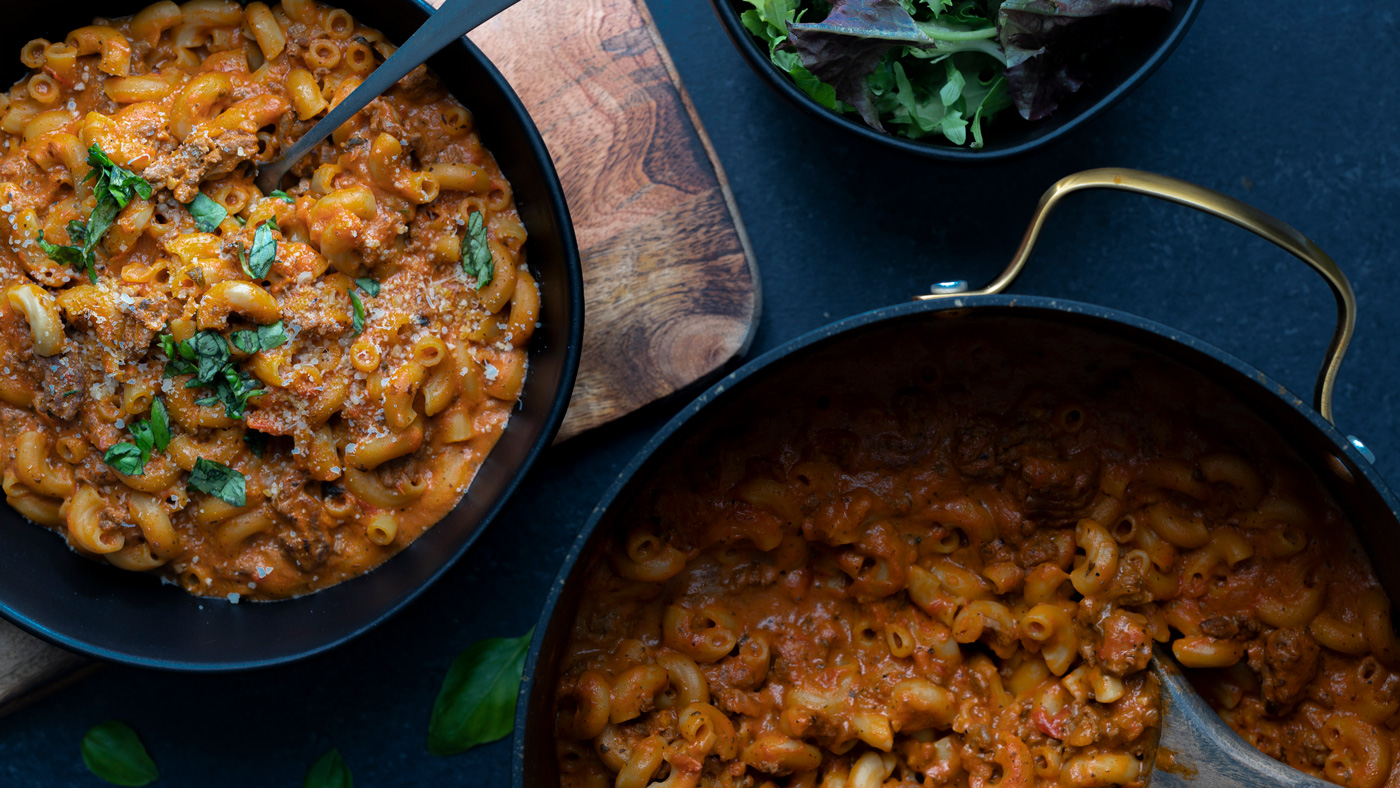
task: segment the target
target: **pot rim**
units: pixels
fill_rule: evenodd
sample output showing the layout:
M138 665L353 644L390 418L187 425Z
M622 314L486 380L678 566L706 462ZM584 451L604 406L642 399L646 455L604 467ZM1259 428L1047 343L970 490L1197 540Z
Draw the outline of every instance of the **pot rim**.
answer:
M608 488L573 542L546 596L525 663L516 710L513 744L512 786L524 787L524 757L531 695L535 687L537 669L545 634L558 609L565 583L577 568L578 559L600 524L641 469L650 462L698 415L740 384L767 371L770 366L814 346L861 329L916 314L970 310L990 307L1079 315L1142 330L1212 358L1298 412L1326 437L1336 452L1350 460L1349 472L1375 489L1399 521L1400 501L1349 437L1321 417L1313 407L1271 377L1228 352L1164 324L1117 309L1055 297L1014 295L970 295L941 300L919 301L874 309L816 328L762 354L717 381L673 417L637 453Z

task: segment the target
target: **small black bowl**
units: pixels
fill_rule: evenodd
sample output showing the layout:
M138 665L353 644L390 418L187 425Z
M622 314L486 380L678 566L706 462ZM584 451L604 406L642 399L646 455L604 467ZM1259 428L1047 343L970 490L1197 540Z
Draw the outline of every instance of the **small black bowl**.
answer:
M1173 0L1173 9L1164 16L1144 8L1136 21L1126 19L1122 33L1108 50L1098 53L1093 73L1079 91L1065 99L1051 116L1035 121L1025 121L1010 107L984 127L985 146L980 151L937 141L914 140L873 129L858 118L844 115L818 105L770 62L766 48L743 25L739 16L747 7L739 0L709 0L728 35L747 63L773 90L803 110L873 142L922 157L945 162L972 163L999 161L1025 154L1061 138L1118 102L1154 72L1179 44L1199 12L1203 0Z
M460 558L503 505L542 450L551 443L570 399L581 347L584 308L580 258L562 188L538 130L510 86L476 47L463 37L428 62L447 88L471 110L482 139L512 184L518 208L529 233L526 249L542 290L541 325L529 344L529 371L521 403L459 505L411 545L373 571L311 595L274 603L240 604L189 596L183 590L74 555L59 535L28 522L8 506L0 504L0 615L38 636L64 648L101 659L149 667L188 671L225 671L285 663L325 651L364 632L399 611ZM15 4L0 35L0 54L13 59L26 41L38 37L59 40L97 16L114 17L137 12L148 0L75 0L58 6L36 3ZM394 41L404 41L428 19L433 9L418 0L332 0Z

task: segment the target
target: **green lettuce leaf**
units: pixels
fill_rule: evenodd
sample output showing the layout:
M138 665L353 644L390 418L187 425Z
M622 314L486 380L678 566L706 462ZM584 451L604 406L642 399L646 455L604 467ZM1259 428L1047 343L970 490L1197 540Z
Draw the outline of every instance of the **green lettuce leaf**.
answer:
M997 30L988 22L977 28L918 21L896 0L835 0L826 19L817 23L795 22L788 25L788 40L804 66L817 78L833 87L836 99L850 105L869 126L885 131L869 77L885 62L887 55L908 48L941 55L976 50L1000 59L1000 50L992 40ZM899 104L912 116L916 114L903 99ZM913 125L923 128L916 120Z

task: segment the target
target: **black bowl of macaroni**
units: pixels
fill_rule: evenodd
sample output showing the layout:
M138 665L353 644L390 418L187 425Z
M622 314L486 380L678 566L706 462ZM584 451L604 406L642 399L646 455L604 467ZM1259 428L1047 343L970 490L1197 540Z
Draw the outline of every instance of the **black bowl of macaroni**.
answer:
M277 3L195 0L185 3L77 2L57 11L33 3L13 10L0 49L20 57L0 106L0 332L5 355L0 382L0 449L7 505L0 512L0 615L56 645L101 659L174 670L231 670L286 662L333 648L400 610L466 552L558 430L572 389L581 345L583 305L580 261L562 189L540 134L507 82L466 38L452 44L369 106L294 168L281 189L264 195L253 185L253 164L273 158L429 18L432 8L416 0L348 0L338 7L302 0Z

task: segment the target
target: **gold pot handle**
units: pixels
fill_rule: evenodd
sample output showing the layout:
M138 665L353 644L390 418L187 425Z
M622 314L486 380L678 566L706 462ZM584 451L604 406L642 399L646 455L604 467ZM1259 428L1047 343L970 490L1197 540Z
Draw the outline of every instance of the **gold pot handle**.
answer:
M1333 393L1338 371L1354 331L1357 307L1349 280L1326 253L1291 226L1239 200L1216 191L1169 177L1125 168L1101 168L1073 174L1058 181L1041 198L1019 247L1009 265L989 284L979 290L965 290L956 282L936 286L933 294L918 296L919 300L936 300L963 296L1000 293L1009 287L1025 267L1047 218L1063 197L1077 191L1102 188L1126 191L1181 204L1226 220L1272 242L1309 265L1328 283L1337 301L1338 321L1317 380L1314 394L1316 409L1329 423L1333 423Z

